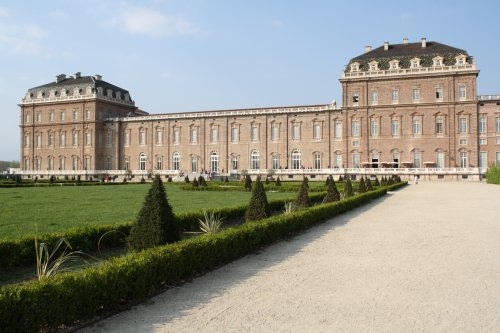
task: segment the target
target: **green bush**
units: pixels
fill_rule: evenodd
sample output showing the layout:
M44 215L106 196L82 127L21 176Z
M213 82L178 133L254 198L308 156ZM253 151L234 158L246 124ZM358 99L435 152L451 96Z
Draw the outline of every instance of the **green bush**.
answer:
M323 200L324 203L328 203L333 202L340 200L340 195L332 175L327 178L327 192Z
M494 184L500 184L500 165L499 163L491 165L489 168L488 167L485 177L486 175L486 179L487 183Z
M266 193L265 193L263 185L259 176L258 176L253 187L252 195L245 216L245 221L255 221L263 219L271 215L271 213Z
M308 209L264 219L259 223L248 223L236 228L230 228L213 235L206 235L176 243L148 249L110 260L96 267L90 267L77 272L66 273L41 281L32 281L19 285L4 286L0 290L0 332L30 332L55 328L63 324L70 325L76 321L91 318L97 314L110 313L141 299L152 295L166 286L175 285L202 273L229 262L296 233L339 214L362 205L385 194L387 190L383 188L330 204L318 205Z
M310 204L310 199L308 194L308 190L309 186L308 185L308 181L307 177L304 177L304 178L299 189L297 196L293 204L294 209L307 208Z
M180 238L179 228L171 207L168 202L166 193L160 176L156 174L152 185L145 198L144 203L131 229L129 239L130 246L135 250L139 250L178 241Z

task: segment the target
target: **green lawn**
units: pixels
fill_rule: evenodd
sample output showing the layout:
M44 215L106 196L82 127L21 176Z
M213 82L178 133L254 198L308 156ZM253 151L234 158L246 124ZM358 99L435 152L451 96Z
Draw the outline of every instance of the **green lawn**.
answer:
M133 221L141 206L151 184L130 184L113 186L64 186L42 187L12 188L0 188L0 239L13 238L23 235L34 235L37 227L39 235L47 233L63 231L88 225L120 223ZM248 204L251 193L247 192L189 191L182 191L177 185L164 183L169 201L175 213L180 213L205 209L243 205ZM268 194L268 200L291 199L297 194L292 192L285 193L273 192Z

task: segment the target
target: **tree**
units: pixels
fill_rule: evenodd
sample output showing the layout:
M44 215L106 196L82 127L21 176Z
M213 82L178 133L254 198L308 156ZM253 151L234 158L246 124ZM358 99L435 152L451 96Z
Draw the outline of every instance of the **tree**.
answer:
M353 192L352 183L350 179L351 178L347 178L346 182L345 182L343 194L344 198L347 198L353 196Z
M133 224L130 232L129 241L132 248L136 250L140 250L168 243L177 242L180 238L180 232L178 224L173 213L172 208L168 202L167 196L160 176L156 174L153 183L146 196L142 207L136 219Z
M367 177L366 180L366 191L372 191L373 189L370 179L370 178Z
M255 221L263 219L271 215L270 209L265 191L262 183L259 176L258 176L253 187L252 195L245 215L245 221Z
M323 200L324 203L334 202L340 200L340 195L335 183L335 182L332 176L330 175L327 179L327 192L325 197Z
M361 178L358 185L358 193L364 193L368 190L366 188L366 184L364 178L365 177L361 177Z
M190 179L189 179L188 175L186 175L184 181L186 183L190 183Z
M299 189L296 199L293 204L294 208L305 208L309 206L310 204L310 199L308 193L308 181L307 177L304 177L304 178Z
M198 186L201 186L206 187L207 185L206 181L204 177L200 175L198 178Z
M380 181L379 183L378 177L375 177L374 186L380 186Z
M250 175L247 174L245 177L245 181L244 186L246 191L251 191L252 189L252 181Z
M278 176L275 182L275 186L278 187L282 186L281 185L281 181L279 176Z
M193 179L192 186L194 187L198 187L199 185L197 180L196 177Z

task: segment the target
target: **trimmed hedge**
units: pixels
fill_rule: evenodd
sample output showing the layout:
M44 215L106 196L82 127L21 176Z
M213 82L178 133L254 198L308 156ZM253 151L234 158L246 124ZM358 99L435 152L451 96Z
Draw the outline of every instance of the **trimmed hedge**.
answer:
M382 188L337 202L319 205L289 214L282 214L254 223L246 223L239 227L227 229L218 234L202 236L185 240L174 244L148 249L138 253L132 253L105 262L99 266L90 267L76 272L62 274L42 281L31 281L21 285L10 285L0 288L0 332L24 332L57 327L63 324L70 325L76 321L91 318L96 315L118 310L136 301L154 294L168 286L174 285L243 256L330 218L362 205L386 194L387 188Z

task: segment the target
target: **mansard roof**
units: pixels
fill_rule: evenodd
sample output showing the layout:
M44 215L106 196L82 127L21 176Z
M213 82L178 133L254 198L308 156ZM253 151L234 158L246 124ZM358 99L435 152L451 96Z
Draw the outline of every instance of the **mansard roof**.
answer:
M101 75L89 76L82 76L79 72L70 77L63 74L56 76L56 81L35 87L29 89L22 102L27 103L38 102L42 103L75 99L84 98L96 98L133 106L136 104L132 100L128 91L103 80Z
M392 60L399 60L401 68L409 68L410 60L414 58L420 58L422 67L428 67L433 65L432 59L439 56L443 58L444 65L454 65L458 55L465 55L467 64L473 64L473 59L468 54L466 50L453 47L433 41L426 41L423 38L422 42L412 43L405 42L401 44L394 44L384 43L384 45L364 53L350 60L345 71L347 72L350 70L349 65L356 62L360 64L360 70L367 70L369 62L376 61L382 65L382 70Z
M76 86L91 86L94 88L102 87L104 91L105 90L110 89L114 91L119 91L123 94L130 93L125 89L121 88L109 83L109 82L104 81L100 75L90 76L81 76L80 73L77 73L73 76L68 76L68 77L64 74L58 75L56 81L52 82L39 86L28 89L28 91L37 91L43 89L61 88L65 87Z

